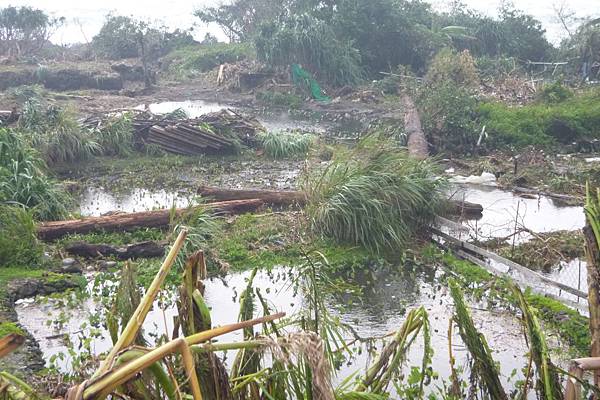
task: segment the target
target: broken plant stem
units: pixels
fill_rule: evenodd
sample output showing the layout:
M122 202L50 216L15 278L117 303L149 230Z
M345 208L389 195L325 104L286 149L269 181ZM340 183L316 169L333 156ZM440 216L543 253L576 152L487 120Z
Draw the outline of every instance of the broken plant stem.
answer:
M111 350L94 375L94 377L98 376L107 371L117 354L125 348L131 345L135 339L139 330L143 324L147 314L150 310L154 301L180 250L187 236L187 230L182 230L179 234L176 240L164 261L160 269L147 291L144 297L133 314L118 340Z

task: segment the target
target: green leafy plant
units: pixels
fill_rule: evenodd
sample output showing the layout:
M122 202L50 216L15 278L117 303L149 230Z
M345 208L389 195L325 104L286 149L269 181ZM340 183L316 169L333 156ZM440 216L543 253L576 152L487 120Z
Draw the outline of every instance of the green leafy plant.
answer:
M32 209L36 218L44 220L51 219L59 219L67 215L67 209L71 201L68 195L59 187L57 183L47 177L45 171L45 165L38 152L31 148L21 134L7 129L0 129L0 203L15 203Z
M309 134L274 132L266 132L260 134L259 139L266 155L269 157L277 159L305 157L315 142L316 138L313 134Z
M36 234L36 226L33 216L33 212L22 206L4 204L0 204L0 267L17 266L22 266L27 267L35 265L40 261L42 254L42 248L37 239Z
M133 134L132 116L128 113L124 113L124 114L112 117L99 129L94 132L94 136L96 137L104 155L111 155L126 156L132 154L134 141Z
M310 225L316 233L333 238L338 241L362 245L376 252L401 248L432 220L442 203L444 182L435 176L436 167L434 163L416 160L410 157L391 140L378 140L372 137L367 137L361 141L355 149L335 155L330 165L321 172L309 176L303 186L308 197L306 211L310 219Z

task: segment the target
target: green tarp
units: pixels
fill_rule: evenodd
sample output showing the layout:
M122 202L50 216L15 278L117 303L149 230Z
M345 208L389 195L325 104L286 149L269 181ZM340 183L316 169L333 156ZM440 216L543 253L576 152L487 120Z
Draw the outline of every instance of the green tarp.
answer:
M324 94L321 88L317 82L308 71L304 70L299 64L292 64L292 75L293 83L298 86L302 86L308 88L313 98L318 101L326 102L330 101L330 98Z

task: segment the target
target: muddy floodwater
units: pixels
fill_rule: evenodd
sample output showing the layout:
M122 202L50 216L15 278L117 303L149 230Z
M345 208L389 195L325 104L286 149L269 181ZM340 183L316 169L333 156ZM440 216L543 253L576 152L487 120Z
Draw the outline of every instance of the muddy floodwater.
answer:
M426 269L418 270L399 266L397 271L378 271L371 277L360 277L350 283L361 291L334 292L325 296L327 308L344 323L352 327L356 335L367 338L383 336L398 329L403 322L407 310L422 305L428 310L431 325L432 347L437 350L433 358L433 364L444 379L449 376L447 341L448 319L453 313L453 304L446 287L438 283L438 277L435 272ZM93 296L83 301L75 301L76 307L71 303L55 299L21 301L16 307L20 323L37 338L46 360L54 360L54 365L63 372L71 372L71 356L67 354L66 340L72 343L75 349L79 348L83 339L91 339L90 348L96 354L108 350L111 344L108 333L99 327L98 322L104 319L105 308L99 305ZM522 368L527 361L524 356L527 347L523 339L518 320L504 311L490 311L478 304L472 304L473 316L478 328L485 336L494 352L494 358L500 363L504 382L508 382L513 370ZM206 282L206 300L211 310L213 326L237 322L239 306L239 296L246 286L249 272L231 274L222 278L212 278ZM297 279L293 270L286 268L277 268L270 272L262 271L257 274L253 284L265 297L273 310L284 311L290 316L301 310L305 300L294 284ZM144 324L145 335L151 342L160 335L171 334L176 310L168 301L157 302ZM338 382L358 370L363 371L371 360L364 350L360 355L355 355L350 363L343 365L337 376ZM422 355L422 339L418 339L411 350L409 366L419 366ZM455 356L459 365L466 363L467 352L456 335L453 339ZM90 282L88 289L89 293L98 292L101 287L116 284L110 281L95 282L93 276L89 276ZM241 333L235 332L218 339L224 342L242 340ZM95 329L88 324L89 319L97 321ZM167 291L163 299L170 299L172 292ZM347 333L345 339L352 340L355 336ZM231 351L226 358L229 362L234 355ZM512 382L520 376L518 372ZM51 323L57 320L61 323Z

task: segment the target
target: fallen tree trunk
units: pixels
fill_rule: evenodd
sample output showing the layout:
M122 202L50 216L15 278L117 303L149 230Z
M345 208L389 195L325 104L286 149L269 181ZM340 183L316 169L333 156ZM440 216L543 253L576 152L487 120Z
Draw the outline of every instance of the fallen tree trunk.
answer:
M171 210L167 209L150 211L119 214L73 220L44 222L37 226L37 233L39 238L45 240L52 240L66 235L75 233L82 234L101 230L110 232L113 231L125 231L143 227L161 227L166 226L171 222ZM205 207L209 208L215 212L223 213L238 214L251 211L254 211L265 203L259 199L244 199L242 200L228 201L204 204L198 207ZM190 210L188 207L175 210L176 215L181 215Z
M282 191L255 189L232 189L203 186L197 190L198 195L219 201L224 201L248 199L252 198L260 200L267 204L279 206L287 206L295 204L302 205L306 203L307 199L305 193L300 191Z
M418 159L425 159L429 157L428 144L425 135L422 129L421 123L418 111L413 101L408 95L404 94L401 99L405 114L404 117L404 127L407 137L407 147L410 155Z
M248 199L259 199L266 204L277 206L304 205L307 200L306 193L299 191L280 191L256 189L231 189L203 186L198 189L197 193L204 197L210 198L214 200L225 201ZM448 212L453 215L459 215L467 217L480 216L483 211L482 205L458 200L448 199Z
M107 257L112 256L118 259L123 260L139 258L150 258L161 257L164 255L167 242L146 241L125 246L119 247L103 244L91 244L83 242L75 242L65 247L65 250L72 255L88 258Z

